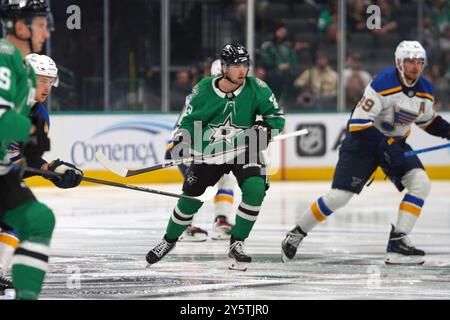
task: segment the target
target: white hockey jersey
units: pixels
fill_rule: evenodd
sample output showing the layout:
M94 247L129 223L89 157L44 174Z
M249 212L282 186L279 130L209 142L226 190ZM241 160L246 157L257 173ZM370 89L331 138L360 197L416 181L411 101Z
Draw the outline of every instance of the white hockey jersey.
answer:
M367 129L374 126L386 136L396 138L405 138L410 134L411 125L414 123L424 130L434 120L435 112L433 108L434 100L434 89L432 84L422 76L419 79L415 86L411 88L402 85L395 67L391 67L382 70L365 89L364 95L353 112L348 124L348 131L353 132Z

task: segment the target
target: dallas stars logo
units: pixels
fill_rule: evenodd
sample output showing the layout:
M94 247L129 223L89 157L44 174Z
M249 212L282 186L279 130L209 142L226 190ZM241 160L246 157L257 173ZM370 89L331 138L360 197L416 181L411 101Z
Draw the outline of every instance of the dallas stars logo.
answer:
M228 145L233 146L233 139L247 128L243 127L239 127L234 125L232 119L232 114L230 113L226 119L222 124L216 125L208 124L212 131L210 144L217 143L215 142L225 141Z

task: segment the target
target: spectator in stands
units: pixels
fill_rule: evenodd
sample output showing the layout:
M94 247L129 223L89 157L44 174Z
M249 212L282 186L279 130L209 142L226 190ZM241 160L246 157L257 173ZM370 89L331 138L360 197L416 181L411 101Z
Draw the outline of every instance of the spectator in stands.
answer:
M396 20L396 14L388 0L378 0L374 3L380 7L381 17L381 28L379 29L374 29L373 31L376 35L381 37L382 36L387 33L389 33L397 29L398 28L398 24Z
M254 76L264 81L266 81L266 70L261 66L256 66L254 69Z
M443 32L443 34L441 38L439 40L439 45L440 49L446 52L449 52L450 50L450 24L448 25L447 25Z
M428 14L423 17L423 41L424 47L427 52L427 59L430 64L436 63L439 58L439 34L433 30L431 18Z
M347 20L348 26L348 30L351 32L360 32L367 31L366 20L366 6L364 0L354 0L351 2L349 2L348 9L348 16Z
M274 37L272 41L267 41L262 44L260 52L261 65L267 70L267 81L278 99L280 99L286 82L291 82L293 77L292 72L292 68L298 65L298 59L292 42L289 38L289 33L287 28L284 24L280 24L275 28Z
M351 76L355 75L360 78L363 84L363 88L364 88L369 84L372 79L370 73L365 70L363 70L362 65L362 56L359 52L355 52L353 53L348 55L346 63L348 67L344 70L343 75L343 79L344 83L347 83L347 81Z
M318 28L320 36L329 42L336 42L337 32L337 0L329 0L328 7L321 12L319 16L318 23Z
M345 85L346 93L346 103L347 107L353 108L357 103L360 99L364 92L365 87L369 84L372 79L371 75L367 71L363 70L362 65L362 59L361 54L356 52L347 56L347 67L343 73L343 80Z
M448 5L448 1L444 0L434 0L431 8L429 14L429 16L432 22L432 26L435 32L441 35L444 33L447 26L450 25L450 6Z
M268 12L270 15L270 5L269 0L260 0L255 2L255 19L256 29L262 32L266 32L268 25ZM237 22L239 23L239 28L241 33L245 34L247 17L247 0L234 0L236 8L235 14Z
M176 78L170 93L171 101L171 105L173 110L180 110L184 105L186 96L190 94L192 90L192 85L189 70L184 69L176 72Z
M318 103L320 100L335 103L334 101L337 95L337 85L338 77L337 72L332 69L329 65L329 59L325 53L319 51L316 55L316 61L314 66L304 71L294 82L294 86L300 90L300 97L304 96L306 92L306 96L314 95L315 105L316 108L326 108Z

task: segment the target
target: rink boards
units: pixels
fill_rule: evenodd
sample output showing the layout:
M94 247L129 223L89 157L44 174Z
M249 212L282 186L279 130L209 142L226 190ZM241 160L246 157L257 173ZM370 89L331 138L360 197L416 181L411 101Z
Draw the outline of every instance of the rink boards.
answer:
M58 158L72 163L84 170L87 176L122 181L105 170L96 162L94 154L99 148L111 159L128 168L135 168L149 166L163 161L167 143L171 137L173 126L178 116L178 114L150 114L88 114L52 115L50 135L52 143L52 151L45 155L45 159L50 160ZM277 143L273 143L270 152L272 180L329 180L332 176L338 157L338 150L349 115L348 113L310 113L306 114L287 114L285 133L306 128L310 131L309 135L290 139ZM450 179L450 148L424 154L420 156L432 179ZM127 179L126 182L139 183L161 183L181 181L181 176L176 169L166 169ZM418 149L447 143L447 141L430 135L414 126L408 141L414 149ZM31 186L49 185L47 181L38 178L29 180ZM450 113L441 113L445 119L450 120ZM384 174L378 173L376 179L384 179Z

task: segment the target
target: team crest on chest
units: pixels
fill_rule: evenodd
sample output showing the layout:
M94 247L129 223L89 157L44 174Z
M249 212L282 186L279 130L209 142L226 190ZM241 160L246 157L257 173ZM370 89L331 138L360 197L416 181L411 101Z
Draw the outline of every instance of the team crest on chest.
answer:
M210 144L212 144L217 142L224 141L228 144L232 146L233 145L233 141L235 137L246 129L245 127L240 127L233 124L232 115L231 112L223 123L217 125L211 124L209 126L212 131Z
M395 124L408 125L412 123L416 120L419 115L419 114L416 113L409 110L407 110L400 108L397 104L394 108L394 120Z

